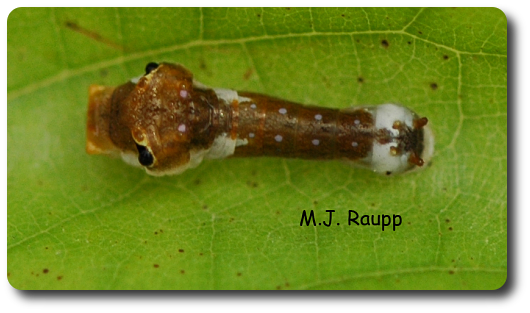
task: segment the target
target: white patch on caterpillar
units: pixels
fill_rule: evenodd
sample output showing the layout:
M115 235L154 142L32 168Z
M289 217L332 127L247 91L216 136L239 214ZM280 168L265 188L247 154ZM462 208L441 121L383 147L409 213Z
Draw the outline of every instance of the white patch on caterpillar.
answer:
M239 101L238 93L236 91L229 89L215 88L212 90L214 90L219 100L224 100L226 104L230 105L234 100Z
M235 149L237 145L237 140L231 139L230 134L224 133L215 138L213 143L206 156L207 159L215 159L224 158L234 154Z
M124 162L135 167L137 167L142 168L143 166L139 163L138 156L138 155L132 152L122 151L121 153L121 157Z
M142 79L143 75L139 75L141 76L134 77L130 79L131 82L135 84L137 84L141 77Z
M407 152L400 155L395 156L391 154L390 147L397 147L398 143L394 142L383 144L374 141L371 159L368 162L374 171L381 174L397 174L409 170L410 166L409 159L411 152ZM385 129L391 132L395 136L399 135L399 130L392 128L395 121L404 122L408 127L413 128L413 122L415 114L407 108L393 104L385 104L376 107L374 113L375 129ZM430 127L424 126L424 150L421 157L426 164L431 160L434 149L434 138Z
M243 145L247 145L248 143L248 139L244 138L244 139L237 138L236 141L236 147L243 146Z

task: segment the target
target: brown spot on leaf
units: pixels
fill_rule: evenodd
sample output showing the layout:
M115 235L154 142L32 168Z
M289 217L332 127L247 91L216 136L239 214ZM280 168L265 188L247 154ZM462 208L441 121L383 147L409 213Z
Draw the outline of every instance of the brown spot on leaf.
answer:
M199 68L202 70L206 70L207 66L205 61L204 59L200 59Z
M431 82L430 87L432 90L437 90L438 88L438 87L437 83L432 83Z
M63 276L57 276L57 280L62 280Z
M253 72L253 69L252 68L248 68L246 72L243 74L243 78L244 80L248 80L251 76Z
M159 264L153 264L154 268L159 268Z
M385 39L384 38L381 42L381 44L384 48L388 48L389 46L389 42Z
M237 276L241 276L243 274L239 272L238 271Z
M258 187L258 183L256 182L251 181L247 181L247 185L252 188L256 188Z
M448 230L451 231L454 229L451 227L449 227Z
M455 273L452 269L451 271L450 269L449 274L451 274L451 275Z
M182 249L177 250L181 253L184 253L184 250Z
M180 272L181 274L185 274L185 270L181 270Z
M451 221L449 219L445 219L445 222L448 223Z
M449 58L449 56L448 55L444 55L443 58L444 60L448 60Z
M44 270L43 268L43 273L46 274L50 271L46 268Z
M363 83L364 82L364 78L361 76L360 75L357 79L358 83Z

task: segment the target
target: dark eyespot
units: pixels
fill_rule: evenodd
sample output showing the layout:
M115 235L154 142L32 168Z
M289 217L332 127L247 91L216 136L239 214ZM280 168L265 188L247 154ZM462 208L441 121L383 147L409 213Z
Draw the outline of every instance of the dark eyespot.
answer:
M138 159L141 165L145 166L149 166L153 164L154 160L154 158L153 156L145 146L140 145L136 144L137 149L139 153Z
M151 62L147 64L145 70L145 75L147 75L157 68L159 65L160 64L153 62Z

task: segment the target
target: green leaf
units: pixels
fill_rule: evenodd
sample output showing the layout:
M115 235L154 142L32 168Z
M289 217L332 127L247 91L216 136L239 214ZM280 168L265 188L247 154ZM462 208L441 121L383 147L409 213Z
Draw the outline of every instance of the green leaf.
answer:
M8 280L17 289L498 289L505 283L507 272L507 21L501 10L486 8L434 8L314 9L298 8L202 9L20 8L11 13L8 20ZM327 162L269 158L211 160L179 176L155 178L116 159L84 154L87 89L90 84L118 85L142 73L147 61L164 61L184 63L199 81L211 86L255 91L307 104L336 107L366 104L401 103L428 117L436 136L436 151L432 164L424 171L388 178L335 161ZM348 226L348 210L368 215L400 215L403 223L394 230L377 226ZM318 221L327 220L326 210L335 210L333 226L299 226L303 210L314 210Z

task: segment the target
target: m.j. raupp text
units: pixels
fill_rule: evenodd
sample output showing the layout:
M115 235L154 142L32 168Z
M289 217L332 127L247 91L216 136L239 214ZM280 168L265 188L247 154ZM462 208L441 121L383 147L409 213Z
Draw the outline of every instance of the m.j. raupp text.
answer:
M392 227L393 231L402 224L402 219L400 215L395 214L389 215L385 214L375 215L361 215L354 210L348 210L348 216L347 221L349 226L354 224L360 226L380 226L382 231L384 231L386 227ZM300 226L311 226L309 225L317 226L314 210L312 210L308 213L304 210L303 210L300 223ZM335 210L326 210L327 214L327 219L322 221L318 223L319 226L322 225L329 227L333 225L333 221L334 215ZM339 226L341 222L337 222L336 225Z

